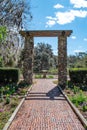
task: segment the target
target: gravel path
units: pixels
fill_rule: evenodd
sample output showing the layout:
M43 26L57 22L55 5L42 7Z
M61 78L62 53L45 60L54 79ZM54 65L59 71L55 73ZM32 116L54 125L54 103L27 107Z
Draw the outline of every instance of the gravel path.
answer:
M31 91L28 95L25 101L19 111L12 123L9 129L10 130L85 130L78 118L73 111L69 105L66 100L60 92L58 88L58 87L55 86L55 84L53 84L52 79L40 79L36 81L36 82L33 86L32 90Z

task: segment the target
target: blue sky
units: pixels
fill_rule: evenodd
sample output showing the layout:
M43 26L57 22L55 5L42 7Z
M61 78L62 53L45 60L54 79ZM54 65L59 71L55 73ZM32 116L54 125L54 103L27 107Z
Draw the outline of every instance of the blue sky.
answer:
M68 55L77 53L78 52L86 52L87 50L87 0L31 0L31 11L33 18L31 22L28 24L27 22L26 30L73 30L73 32L71 36L67 39L68 43L67 50L68 48ZM54 52L56 55L57 51L58 45L58 40L56 37L52 38L47 38L44 37L40 38L34 38L35 46L37 42L43 42L51 44Z

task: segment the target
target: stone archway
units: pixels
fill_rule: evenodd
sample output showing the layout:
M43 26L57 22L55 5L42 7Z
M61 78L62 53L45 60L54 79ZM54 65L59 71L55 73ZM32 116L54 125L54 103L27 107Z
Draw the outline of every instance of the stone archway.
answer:
M25 37L24 53L24 57L23 72L24 79L27 83L32 84L33 78L33 58L34 42L34 37L58 37L58 84L64 86L66 85L67 79L67 37L69 37L71 35L72 31L73 30L48 30L46 31L20 31L20 34L24 37Z

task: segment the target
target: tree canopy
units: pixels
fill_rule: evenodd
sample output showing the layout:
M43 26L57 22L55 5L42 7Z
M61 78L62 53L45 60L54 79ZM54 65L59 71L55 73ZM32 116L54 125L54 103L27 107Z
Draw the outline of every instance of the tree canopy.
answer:
M30 11L30 4L26 4L26 1L24 0L0 0L0 25L6 25L12 27L10 26L15 26L19 28L21 27L22 29L23 25L23 19L27 19L25 18L31 19L32 17ZM26 16L27 15L29 16Z
M10 65L14 63L12 62L17 62L18 58L18 53L20 49L20 43L22 46L23 42L23 40L20 36L19 33L19 29L20 29L24 28L24 24L25 20L29 22L31 19L32 18L30 10L30 3L27 4L25 0L0 0L0 58L3 59L5 65ZM26 1L28 2L31 0Z
M38 43L34 50L34 71L39 72L41 72L43 70L49 70L50 68L51 66L52 68L55 62L55 59L53 53L52 46L50 44L46 44L41 42L42 43ZM57 63L56 61L56 63L55 66Z
M87 66L87 52L78 52L80 53L76 53L76 55L72 55L68 56L68 67L71 68L86 68Z

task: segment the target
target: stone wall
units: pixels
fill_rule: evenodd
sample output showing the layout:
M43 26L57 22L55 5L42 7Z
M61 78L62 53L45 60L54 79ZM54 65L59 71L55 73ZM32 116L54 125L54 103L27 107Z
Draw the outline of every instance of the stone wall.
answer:
M33 74L33 54L34 44L33 37L35 36L39 36L37 37L42 36L40 37L44 36L48 36L46 37L51 36L58 37L58 84L65 87L66 86L67 78L67 37L70 36L71 32L72 34L72 30L64 30L66 31L58 30L49 30L45 31L20 31L20 34L25 37L25 40L24 53L25 51L24 56L23 72L24 79L27 83L32 84Z

